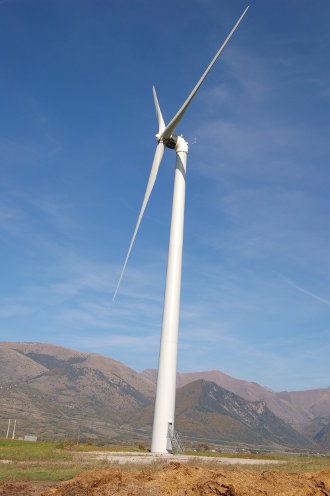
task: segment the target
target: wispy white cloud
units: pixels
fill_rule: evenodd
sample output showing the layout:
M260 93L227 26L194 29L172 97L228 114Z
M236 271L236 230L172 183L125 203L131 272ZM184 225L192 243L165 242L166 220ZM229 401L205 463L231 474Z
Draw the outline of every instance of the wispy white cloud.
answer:
M198 151L204 156L202 160L197 162L198 168L212 178L219 180L223 179L223 171L230 172L233 176L242 175L246 177L248 173L255 172L269 178L278 172L278 167L281 163L284 151L297 144L301 138L301 131L296 127L290 127L282 123L277 127L273 124L262 122L252 127L248 122L240 122L221 119L214 119L199 127L195 132L198 138ZM203 153L209 149L209 153Z
M47 158L54 156L62 148L58 141L48 136L46 142L12 139L1 136L0 141L0 152L2 159L2 167L18 167L35 169L43 167Z
M81 345L88 349L94 349L96 348L101 349L105 347L124 347L128 350L137 350L145 352L155 349L159 343L159 334L152 335L148 335L142 334L138 336L134 336L122 334L119 335L113 334L110 336L103 336L87 338L81 338Z
M330 301L296 284L291 280L285 277L282 278L292 287L296 289L300 292L307 295L320 302L328 306L330 306Z
M219 107L229 103L233 100L234 96L229 85L225 82L220 83L214 86L210 89L203 91L198 97L199 101L204 105L206 104L210 112L214 112L214 106Z
M19 223L23 220L24 216L22 212L16 207L7 205L5 203L0 206L0 230L6 231L8 234L14 235L18 233L18 227Z
M262 101L267 97L271 95L273 84L270 78L269 61L265 59L263 59L259 52L258 56L257 56L242 49L234 46L229 46L224 60L229 72L228 77L238 83L239 89L236 95L240 94L243 89L246 98L247 97L255 103Z
M34 197L26 198L26 202L30 205L28 206L35 208L47 218L50 225L55 226L58 232L68 234L74 235L79 228L79 222L73 211L73 205L66 202L60 197L44 197L40 195L39 197Z
M23 304L17 303L16 302L9 299L4 301L0 307L0 317L8 318L9 317L13 317L24 315L31 313L31 309L27 304Z

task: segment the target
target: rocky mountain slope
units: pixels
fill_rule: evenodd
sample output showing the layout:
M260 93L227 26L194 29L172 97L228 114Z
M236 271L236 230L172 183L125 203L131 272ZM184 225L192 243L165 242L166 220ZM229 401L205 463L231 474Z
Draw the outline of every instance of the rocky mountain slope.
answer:
M330 445L330 422L322 428L314 437L314 440L317 444L326 449L329 449Z
M196 380L202 379L207 381L214 382L220 386L236 394L249 401L263 401L273 413L296 429L302 432L309 431L313 436L324 426L330 421L330 388L305 391L276 393L256 383L238 379L229 376L219 371L204 371L206 372L182 373L177 373L177 387L180 387ZM143 372L143 376L156 383L157 375L157 370L149 369ZM318 419L317 423L314 419ZM314 428L312 425L314 421Z
M68 436L97 437L109 440L135 439L143 437L150 439L155 389L155 374L145 372L140 374L119 362L94 353L83 353L52 345L36 343L0 343L0 436L6 433L8 418L17 419L17 436L33 432L43 437ZM261 397L264 391L271 393L261 386L231 378L220 372L213 372L216 379L225 375L227 390L233 384L240 388L240 395L225 390L204 380L191 383L188 379L195 378L193 374L179 374L179 384L186 381L178 396L176 426L189 437L210 437L252 443L276 443L295 446L303 446L305 442L297 433L276 416L263 397L255 402L244 400L244 392L255 400L258 391ZM326 417L318 417L318 427L310 434L310 439L320 431L326 422ZM314 412L320 412L318 404L319 393L307 392L314 402ZM281 398L288 405L292 399ZM302 397L297 394L301 404ZM328 400L325 394L324 404Z
M237 442L256 445L268 445L295 446L301 448L313 448L313 443L305 438L282 420L275 416L262 401L250 402L212 382L198 380L177 389L176 404L176 427L181 434L196 442L203 439L209 442L216 440L223 443ZM130 419L131 423L137 427L146 429L152 425L153 405L149 405L140 412L136 412Z
M122 422L123 412L127 414L145 406L153 400L155 387L153 383L128 367L121 363L96 354L82 353L55 346L35 343L1 343L0 348L0 385L2 393L0 397L1 418L19 419L17 427L17 435L29 432L36 432L40 435L51 436L55 433L59 436L71 434L82 427L87 436L113 436ZM1 422L2 432L6 427L5 422Z
M272 413L263 401L250 402L212 382L198 380L183 387L178 390L177 424L192 434L192 424L203 424L206 436L209 432L208 438L222 434L232 441L233 430L240 430L242 442L258 444L277 443L285 446L310 447L310 442L304 438L291 427ZM232 429L234 422L238 424L236 429ZM223 425L228 425L224 434Z
M145 395L149 398L153 396L155 387L153 382L128 367L122 363L95 353L84 353L53 345L38 343L0 343L0 374L1 382L12 382L39 383L41 388L42 379L48 380L52 375L67 376L70 370L73 375L83 375L80 371L87 371L97 370L100 379L103 373L103 380L110 380L111 383L124 388L129 386ZM73 371L79 371L75 374ZM48 373L53 370L52 374Z

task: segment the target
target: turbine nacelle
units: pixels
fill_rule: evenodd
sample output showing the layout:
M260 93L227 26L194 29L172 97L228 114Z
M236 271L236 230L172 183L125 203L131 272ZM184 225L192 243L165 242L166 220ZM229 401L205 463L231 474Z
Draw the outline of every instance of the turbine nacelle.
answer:
M171 149L175 149L177 145L178 140L178 136L177 136L173 134L168 138L166 139L163 138L161 133L157 133L155 136L157 142L163 142L166 147Z
M168 139L164 140L164 143L166 147L172 149L176 149L177 144L178 140L178 136L177 136L173 134Z

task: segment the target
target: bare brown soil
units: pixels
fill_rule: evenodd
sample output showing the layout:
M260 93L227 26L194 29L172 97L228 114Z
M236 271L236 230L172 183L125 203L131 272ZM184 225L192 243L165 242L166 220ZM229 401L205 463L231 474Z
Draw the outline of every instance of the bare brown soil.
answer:
M255 496L259 495L268 496L330 496L330 470L319 472L298 474L275 471L267 471L260 473L239 469L233 471L224 468L210 469L184 465L174 462L156 470L152 468L136 471L126 471L119 468L111 468L87 472L69 481L46 487L45 483L6 482L0 488L0 496L7 496L22 495L27 496L139 496L195 496L223 495L230 496Z
M0 496L37 496L41 495L43 490L50 487L54 485L54 483L46 482L34 482L36 481L22 482L11 481L5 482L0 483Z

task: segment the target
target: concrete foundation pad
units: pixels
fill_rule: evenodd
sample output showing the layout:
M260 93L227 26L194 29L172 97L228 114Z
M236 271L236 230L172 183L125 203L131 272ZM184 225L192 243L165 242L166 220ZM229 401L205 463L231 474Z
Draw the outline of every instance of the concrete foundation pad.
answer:
M110 452L97 451L93 452L78 453L91 460L105 460L110 463L125 464L144 464L177 462L184 463L194 463L198 464L203 463L217 463L227 465L233 465L237 464L246 465L259 465L283 463L283 461L278 460L274 460L239 458L219 457L199 456L175 454L175 455L170 454L127 452Z

